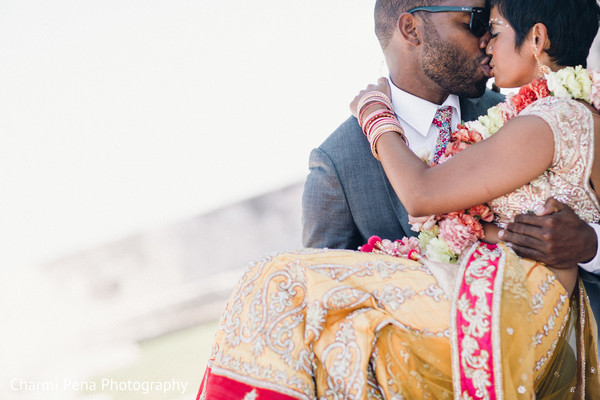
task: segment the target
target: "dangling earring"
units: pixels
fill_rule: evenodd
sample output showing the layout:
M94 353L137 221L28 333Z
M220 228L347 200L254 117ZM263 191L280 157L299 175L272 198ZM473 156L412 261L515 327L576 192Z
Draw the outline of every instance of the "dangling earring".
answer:
M538 55L538 50L536 44L536 36L533 36L533 54L538 66L538 72L539 76L544 77L550 73L551 72L550 67L541 63L541 62Z

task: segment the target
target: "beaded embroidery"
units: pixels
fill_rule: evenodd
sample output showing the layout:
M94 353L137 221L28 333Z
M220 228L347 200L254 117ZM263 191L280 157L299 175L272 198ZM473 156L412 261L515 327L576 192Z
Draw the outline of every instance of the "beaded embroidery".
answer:
M589 185L589 179L593 162L593 148L594 136L592 114L584 105L572 100L551 97L547 97L532 104L523 111L522 115L535 115L545 120L550 126L554 134L555 146L555 153L553 163L545 173L517 190L493 200L489 204L496 214L496 223L503 227L518 214L534 211L545 203L546 199L551 196L571 207L580 218L587 222L593 222L600 219L600 205L593 191Z

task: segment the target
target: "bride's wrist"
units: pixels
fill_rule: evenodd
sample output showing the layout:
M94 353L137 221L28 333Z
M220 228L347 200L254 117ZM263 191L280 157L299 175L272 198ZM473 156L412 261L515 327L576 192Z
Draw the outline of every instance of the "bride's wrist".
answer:
M484 230L484 237L482 240L487 243L492 244L496 244L500 241L498 237L498 233L501 229L496 225L490 222L481 222L482 226Z
M387 96L380 92L369 92L362 96L358 103L358 121L371 147L372 154L379 160L379 156L377 150L377 142L381 136L387 133L393 132L399 135L404 142L408 145L407 139L401 126L396 118L392 108L391 102Z

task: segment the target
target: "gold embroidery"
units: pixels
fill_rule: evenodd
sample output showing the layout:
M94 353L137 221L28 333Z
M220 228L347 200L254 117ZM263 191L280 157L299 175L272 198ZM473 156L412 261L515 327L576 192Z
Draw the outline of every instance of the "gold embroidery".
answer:
M587 222L594 222L600 219L600 205L594 193L589 185L589 180L593 162L594 142L594 131L592 113L586 106L576 101L550 96L537 101L525 109L520 115L535 115L545 120L550 126L554 134L555 146L554 160L550 168L541 176L511 193L494 200L489 204L497 216L497 222L503 226L517 215L533 211L542 206L548 198L552 197L570 206L580 218Z

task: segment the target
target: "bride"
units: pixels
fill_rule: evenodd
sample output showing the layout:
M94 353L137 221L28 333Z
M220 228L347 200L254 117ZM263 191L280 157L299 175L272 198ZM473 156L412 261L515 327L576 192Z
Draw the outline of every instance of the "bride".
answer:
M537 1L524 15L510 12L508 0L492 0L490 27L492 36L487 47L497 86L523 88L478 121L468 122L457 131L437 166L429 168L409 150L387 99L385 80L367 89L352 103L375 156L379 158L397 194L421 230L420 241L391 242L375 238L361 251L308 249L265 257L252 264L237 286L222 317L198 399L543 399L600 398L596 326L575 265L548 265L521 258L496 238L498 227L477 225L493 213L495 223L501 226L517 214L536 209L552 196L571 206L588 223L600 218L600 204L593 188L600 187L600 165L594 163L600 129L600 73L576 67L582 57L571 58L563 30L577 34L577 27L563 26L540 19L546 0ZM562 1L552 17L576 20L571 1ZM598 25L600 11L596 0L572 0L583 3ZM440 244L456 251L460 259L434 257ZM590 47L593 37L581 39Z

